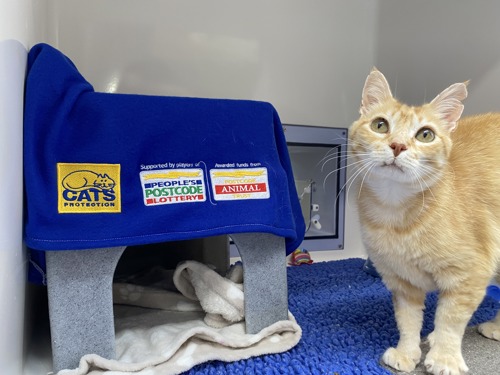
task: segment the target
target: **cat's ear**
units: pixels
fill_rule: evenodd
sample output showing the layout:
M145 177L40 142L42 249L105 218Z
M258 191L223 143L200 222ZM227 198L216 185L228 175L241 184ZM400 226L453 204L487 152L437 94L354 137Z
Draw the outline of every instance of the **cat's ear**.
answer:
M457 123L461 116L464 108L462 101L467 97L467 86L469 81L462 83L455 83L436 96L430 103L439 117L447 123L447 130L451 132L455 130Z
M362 95L362 100L360 110L360 115L365 115L374 107L382 103L388 99L393 97L388 83L384 75L374 67L368 76L365 82Z

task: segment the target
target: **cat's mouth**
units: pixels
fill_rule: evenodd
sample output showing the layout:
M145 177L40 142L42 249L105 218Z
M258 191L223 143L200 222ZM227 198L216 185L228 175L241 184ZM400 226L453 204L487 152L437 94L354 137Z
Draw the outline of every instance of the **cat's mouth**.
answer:
M391 170L399 172L404 173L404 169L401 166L397 165L395 161L391 161L393 162L386 162L381 166L385 168L383 169Z

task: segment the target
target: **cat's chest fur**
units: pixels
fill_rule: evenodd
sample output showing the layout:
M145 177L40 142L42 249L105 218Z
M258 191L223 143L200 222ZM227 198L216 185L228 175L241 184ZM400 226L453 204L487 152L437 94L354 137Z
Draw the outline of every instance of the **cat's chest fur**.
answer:
M418 233L411 234L398 232L398 231L380 227L381 228L370 228L364 231L364 241L369 249L370 256L377 266L377 268L382 274L387 276L396 275L401 278L422 289L430 291L437 288L433 275L435 270L432 264L432 260L427 254L432 251L419 241L418 237Z
M360 207L365 213L361 221L364 242L369 250L370 256L381 273L387 275L395 275L424 290L436 290L435 276L438 266L433 256L435 252L434 243L428 239L436 234L432 233L432 223L425 220L424 215L418 215L419 211L428 209L426 203L418 195L408 198L408 190L401 187L386 190L378 189L376 194L365 191L365 196L359 200Z

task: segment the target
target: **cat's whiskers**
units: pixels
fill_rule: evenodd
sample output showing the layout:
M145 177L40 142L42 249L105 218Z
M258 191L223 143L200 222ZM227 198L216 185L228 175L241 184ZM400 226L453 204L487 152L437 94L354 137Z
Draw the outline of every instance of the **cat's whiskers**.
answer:
M360 185L358 193L358 198L360 197L362 188L366 177L373 167L375 167L377 163L373 162L371 162L369 167L365 173L360 184Z
M342 150L337 148L336 148L329 150L322 159L319 160L319 162L323 162L322 161L331 157L334 157L338 155L345 155L354 154L359 152L349 148L349 149ZM336 153L332 152L332 150L336 150Z
M326 183L329 177L333 174L339 171L345 170L347 174L347 168L349 168L356 165L357 163L361 163L360 162L356 162L345 166L345 167L338 168L329 172L328 173L325 177L323 181L323 185L326 186Z
M360 160L353 162L347 162L347 159L354 159L354 156L350 156L352 157L346 158L346 165L328 172L328 174L325 178L325 181L331 174L343 169L346 169L353 166L358 164L364 162L364 160ZM324 163L321 168L322 173L324 169L324 167L326 163Z
M430 165L424 165L420 164L420 169L424 171L430 178L432 178L433 185L438 182L443 182L444 180L444 176L440 173L441 171L440 169ZM430 186L429 185L425 180L426 179L422 179L426 185L428 189L433 196L435 199L435 197Z
M336 155L326 156L322 159L316 164L316 168L323 160L323 163L321 167L321 171L323 171L325 167L328 162L336 160L345 161L347 165L345 166L346 168L353 164L349 164L350 160L356 158L356 159L360 156L367 156L371 155L367 152L359 152L351 150L343 150ZM342 167L330 172L334 172L339 170L343 168Z
M331 157L325 160L324 161L321 166L321 171L323 172L324 169L327 164L332 161L337 161L341 162L342 160L346 160L350 159L354 157L354 155L349 155L346 154L338 156L336 155ZM318 167L321 162L321 161L316 164L316 167Z
M340 149L340 146L335 146L327 151L322 159L319 160L317 164L318 165L326 159L329 159L336 158L338 154L341 154L346 151L344 151Z
M326 164L332 161L342 161L344 158L346 161L354 156L358 155L360 154L350 149L342 150L339 145L328 150L323 158L319 160L315 167L318 167L322 162L321 169L322 173L326 165ZM362 155L370 155L367 153L362 153Z
M365 177L369 172L376 164L375 162L368 160L361 160L360 162L364 163L361 168L356 168L354 172L348 179L345 184L341 188L337 197L338 199L339 194L344 190L346 190L346 195L348 196L349 195L349 191L358 176L366 170ZM348 204L349 206L349 202L347 199ZM362 181L363 182L364 181L364 177Z
M323 172L326 165L331 161L339 161L337 160L345 161L345 165L328 172L323 181L323 189L326 189L326 182L331 175L339 171L354 167L355 169L354 175L348 178L347 180L339 191L335 199L336 202L341 194L345 189L347 194L351 185L359 174L363 172L366 168L375 166L377 164L364 159L358 160L359 156L370 156L369 152L360 153L349 149L347 150L340 150L337 146L328 151L325 155L316 165L316 168L322 161L321 170ZM364 165L359 170L356 166L366 163L370 163L374 165ZM363 178L363 180L366 176L367 172ZM351 183L347 188L350 181ZM351 162L352 160L356 161Z
M324 189L326 186L326 182L327 180L330 176L338 171L345 169L346 170L349 168L353 167L356 172L358 170L356 169L359 164L367 163L368 161L369 160L361 159L363 160L358 160L354 162L347 164L344 166L331 171L326 175L323 181L323 185ZM346 183L352 178L352 177L353 176L349 177L347 182Z
M423 180L413 168L408 168L409 172L414 176L415 176L416 181L419 183L422 197L422 205L417 217L419 217L422 212L425 208L425 192L422 182L427 186L428 190L430 190L426 183ZM432 195L432 190L431 193Z
M423 167L431 168L431 171L439 171L443 170L443 166L439 167L439 168L431 164L435 164L435 159L427 158L423 158L419 160L424 163L419 164ZM447 171L451 173L454 177L455 175L455 173L452 166L448 164L447 165Z
M432 190L431 185L433 185L439 181L443 181L443 177L440 169L433 166L429 164L419 163L418 167L414 166L407 168L410 173L414 176L416 181L419 183L421 192L422 192L423 206L425 205L425 193L428 192L432 195L433 199L436 200L436 198ZM420 162L425 161L430 161L434 162L434 159L420 159ZM418 170L422 171L423 173L419 173Z
M338 170L345 168L361 163L365 162L365 160L360 160L356 162L355 162L333 171L329 172L327 176L325 178L323 182L323 188L325 189L327 179L331 174L336 172ZM353 176L349 177L341 188L340 188L338 193L335 199L336 202L337 200L340 195L345 189L350 180L356 176L354 174Z
M335 137L337 138L329 139L330 143L334 143L335 141L339 141L340 144L331 148L327 151L325 155L318 163L318 164L322 162L325 159L329 158L332 154L333 152L338 153L336 154L341 153L341 154L346 152L346 150L341 150L342 145L343 146L348 146L348 144L346 144L346 138L339 137ZM349 144L353 143L349 140Z

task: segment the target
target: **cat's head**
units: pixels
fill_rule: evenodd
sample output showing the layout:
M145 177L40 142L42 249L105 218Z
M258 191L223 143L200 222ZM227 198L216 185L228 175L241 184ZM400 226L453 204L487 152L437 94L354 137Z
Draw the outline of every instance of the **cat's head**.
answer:
M361 176L373 177L408 184L428 184L433 182L447 161L452 147L451 134L455 129L464 107L462 102L467 96L466 83L457 83L447 88L429 103L418 106L408 106L394 98L387 81L383 74L374 68L367 78L363 89L360 111L361 116L352 126L349 133L351 151L355 158L356 164Z
M94 182L94 185L103 189L108 189L106 190L112 189L115 185L115 184L114 180L109 177L108 174L99 174Z

